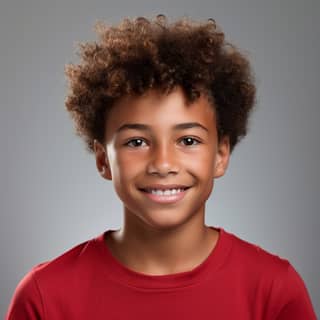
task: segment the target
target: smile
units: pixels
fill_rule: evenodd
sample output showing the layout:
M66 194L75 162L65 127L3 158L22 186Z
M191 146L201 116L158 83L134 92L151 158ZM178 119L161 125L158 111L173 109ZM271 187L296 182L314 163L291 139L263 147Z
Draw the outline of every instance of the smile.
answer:
M186 193L189 188L183 188L179 189L168 189L164 190L154 189L140 189L148 198L154 202L161 203L174 203L179 201L184 198L184 197Z

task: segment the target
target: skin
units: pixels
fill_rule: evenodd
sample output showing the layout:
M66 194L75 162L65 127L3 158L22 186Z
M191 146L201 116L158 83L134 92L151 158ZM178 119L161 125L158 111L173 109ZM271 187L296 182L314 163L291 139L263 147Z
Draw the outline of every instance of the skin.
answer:
M149 275L161 275L189 271L201 264L213 250L219 237L219 233L205 225L205 204L213 189L215 179L224 175L228 165L230 153L229 137L223 137L218 141L214 109L204 94L192 104L187 107L182 89L178 87L168 95L162 95L156 90L152 89L140 97L127 96L119 100L111 110L106 121L105 144L94 141L94 147L97 169L103 178L112 181L116 192L123 203L124 222L121 229L114 231L106 240L106 244L115 258L129 269ZM161 204L152 202L140 189L151 184L179 184L191 186L182 200L172 204ZM117 129L126 123L138 123L148 125L151 130L129 129L117 133ZM204 126L207 130L196 127L173 131L173 125L186 122L197 122Z

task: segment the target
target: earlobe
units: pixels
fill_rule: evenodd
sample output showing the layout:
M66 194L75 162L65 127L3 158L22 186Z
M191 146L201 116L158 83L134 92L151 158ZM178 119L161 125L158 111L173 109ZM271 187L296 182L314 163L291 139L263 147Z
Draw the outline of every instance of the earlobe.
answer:
M108 180L112 180L112 177L108 161L106 154L105 148L96 140L94 140L94 151L96 159L96 166L98 170L98 171L102 177Z
M112 180L111 172L110 171L108 166L103 166L101 172L101 176L104 178L108 180Z
M225 136L221 140L218 146L218 147L215 164L214 173L214 178L218 178L224 175L227 169L229 161L230 155L230 146L229 137Z

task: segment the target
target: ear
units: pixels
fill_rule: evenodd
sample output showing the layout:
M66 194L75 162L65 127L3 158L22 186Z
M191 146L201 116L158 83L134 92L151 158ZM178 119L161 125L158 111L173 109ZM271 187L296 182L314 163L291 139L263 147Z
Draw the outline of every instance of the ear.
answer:
M94 142L94 150L96 161L96 166L98 170L98 171L103 178L108 180L112 180L112 177L107 155L105 148L102 144L95 139Z
M224 175L227 169L229 161L230 155L230 141L228 136L223 136L219 142L216 157L214 171L214 178L218 178Z

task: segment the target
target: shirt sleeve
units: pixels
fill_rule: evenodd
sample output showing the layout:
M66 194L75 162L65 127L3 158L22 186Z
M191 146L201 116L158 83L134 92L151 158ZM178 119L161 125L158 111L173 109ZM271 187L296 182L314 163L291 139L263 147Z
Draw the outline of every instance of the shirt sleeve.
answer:
M284 298L284 303L276 319L277 320L316 320L316 317L309 294L305 285L301 277L291 264L289 264L286 275L284 285L281 291L282 298Z
M43 309L43 305L41 297L40 292L35 279L33 270L31 270L20 282L16 288L11 301L8 308L5 320L44 320Z

